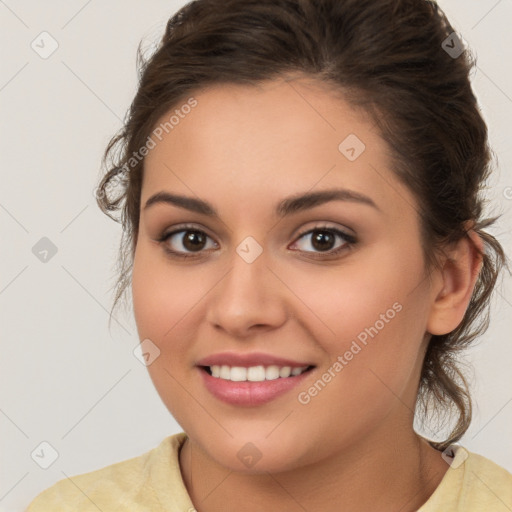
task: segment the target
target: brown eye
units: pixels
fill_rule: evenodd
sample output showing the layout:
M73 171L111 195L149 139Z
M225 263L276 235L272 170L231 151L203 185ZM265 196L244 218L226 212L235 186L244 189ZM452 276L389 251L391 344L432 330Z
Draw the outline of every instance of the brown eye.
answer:
M327 231L320 230L316 230L311 233L315 236L312 236L312 246L316 249L322 251L326 251L332 249L335 242L336 237L331 233Z
M319 226L301 234L298 239L293 245L299 245L298 249L302 252L309 253L314 257L333 256L352 247L358 241L355 237L333 227L323 226ZM208 235L203 231L193 226L181 226L172 231L162 234L158 239L169 256L181 258L200 257L210 249L218 248L218 244ZM307 243L299 241L303 238Z
M308 252L314 254L336 255L343 250L347 249L357 242L356 238L336 228L325 226L327 227L316 227L300 235L298 239L299 241L303 238L307 241L300 246L299 242L295 242L295 245L299 245L299 249L304 252ZM336 239L341 240L336 247ZM308 250L308 248L312 248L312 250Z
M183 257L188 257L202 254L207 249L214 248L218 246L204 231L182 225L181 229L176 229L170 232L165 233L159 237L158 241L163 244L164 250L172 256ZM209 240L211 241L208 247Z
M195 251L203 249L206 242L207 237L204 233L197 231L185 231L186 235L182 239L182 244L186 249L191 251Z

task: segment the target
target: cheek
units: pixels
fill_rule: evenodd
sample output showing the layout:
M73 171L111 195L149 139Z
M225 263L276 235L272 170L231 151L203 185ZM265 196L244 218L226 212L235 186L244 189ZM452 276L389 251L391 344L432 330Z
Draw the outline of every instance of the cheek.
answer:
M398 249L390 247L387 251L382 251L376 259L358 260L348 266L333 267L328 273L325 268L315 273L303 274L294 290L306 305L302 319L316 341L328 356L327 368L334 374L332 389L335 393L344 393L343 401L353 402L354 407L360 399L379 407L379 400L388 397L393 400L394 393L401 395L416 367L425 330L427 313L425 289L417 284L422 282L422 258L419 252L411 251L407 257L398 258Z
M412 296L411 292L419 280L421 261L398 261L391 249L385 251L381 251L377 258L363 256L359 259L356 255L346 264L341 263L338 267L311 268L308 272L301 269L282 270L283 281L293 283L293 291L300 300L301 306L301 319L308 324L308 329L314 333L314 337L329 353L346 348L346 343L358 338L363 344L372 335L382 337L386 331L390 332L405 316L403 312L419 306L411 303Z
M200 284L205 282L189 271L184 267L168 264L158 251L150 247L146 248L141 246L137 248L135 255L132 276L132 294L135 319L141 339L145 337L150 338L158 344L163 344L165 340L175 332L180 330L181 325L186 324L190 315L194 315L201 302L207 291Z
M162 399L173 413L187 408L185 402L190 399L180 384L189 379L189 372L193 365L195 341L198 337L198 331L206 313L207 295L215 283L210 276L212 270L181 266L169 263L154 247L141 245L136 249L132 275L132 290L134 314L140 341L149 339L159 348L159 355L147 368L153 382Z
M187 400L191 400L180 384L183 380L183 373L186 369L184 362L189 355L187 349L190 345L191 331L189 323L202 292L198 287L197 281L191 281L179 268L166 265L164 260L156 254L154 248L139 245L135 253L132 277L132 292L134 315L140 341L148 339L157 346L160 352L157 358L146 367L156 390L167 408L171 411L178 423L182 421L180 411L187 411Z

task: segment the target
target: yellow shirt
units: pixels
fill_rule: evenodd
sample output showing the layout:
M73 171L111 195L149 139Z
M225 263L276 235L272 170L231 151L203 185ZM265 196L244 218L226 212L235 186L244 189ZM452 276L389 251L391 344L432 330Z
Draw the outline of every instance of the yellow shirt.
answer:
M183 432L166 438L154 449L140 456L117 463L98 470L61 480L37 496L25 512L99 512L125 511L134 512L196 512L182 480L179 464L179 451L187 436ZM453 462L438 487L428 500L417 512L512 512L512 474L484 457L456 446Z

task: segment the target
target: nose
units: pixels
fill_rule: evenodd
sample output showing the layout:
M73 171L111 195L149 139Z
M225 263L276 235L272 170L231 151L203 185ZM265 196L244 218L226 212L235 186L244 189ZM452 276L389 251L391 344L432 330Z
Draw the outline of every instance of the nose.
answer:
M278 328L285 323L288 315L286 293L287 288L280 279L266 256L265 251L252 262L248 262L234 250L229 269L210 293L207 314L207 319L215 329L224 331L232 337L239 339L249 338L253 335Z

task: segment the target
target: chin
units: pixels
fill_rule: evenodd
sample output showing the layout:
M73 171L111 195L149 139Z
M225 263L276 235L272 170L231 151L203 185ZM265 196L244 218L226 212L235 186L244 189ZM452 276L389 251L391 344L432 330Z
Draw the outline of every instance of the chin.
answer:
M249 430L245 436L238 431L233 438L223 434L221 438L217 438L189 435L195 444L199 444L204 452L219 465L223 467L238 473L249 474L277 473L294 469L307 464L305 460L307 458L306 447L291 433L266 437L269 433L255 435ZM297 447L303 449L298 453Z

